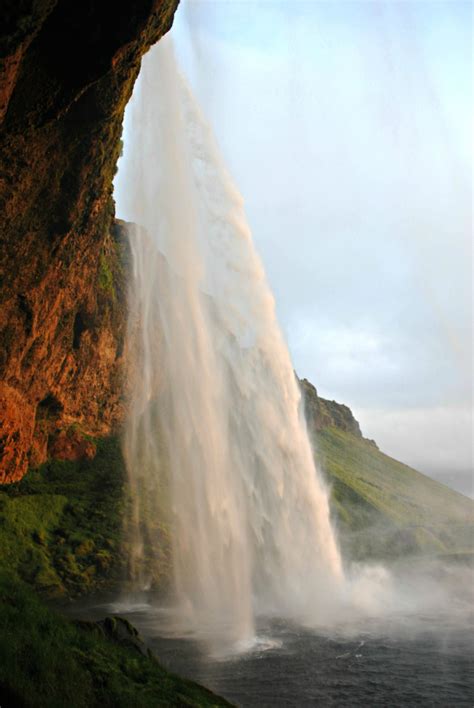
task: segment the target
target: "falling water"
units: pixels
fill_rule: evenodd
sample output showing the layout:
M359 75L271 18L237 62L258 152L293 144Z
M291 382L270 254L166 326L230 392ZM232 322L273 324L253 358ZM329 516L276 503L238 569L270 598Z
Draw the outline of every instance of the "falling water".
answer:
M130 335L135 362L130 413L125 439L125 451L135 505L129 531L133 534L132 569L139 584L146 585L145 560L159 544L152 520L169 495L175 597L183 620L202 637L218 637L224 642L246 642L254 635L254 616L261 612L296 618L323 613L342 578L341 562L330 520L327 494L315 467L301 408L300 394L290 357L276 319L274 301L244 216L242 200L222 163L213 136L175 62L170 39L163 40L144 58L141 74L127 113L126 149L119 176L118 209L137 225L131 237L133 264L130 305ZM165 467L169 483L162 483Z

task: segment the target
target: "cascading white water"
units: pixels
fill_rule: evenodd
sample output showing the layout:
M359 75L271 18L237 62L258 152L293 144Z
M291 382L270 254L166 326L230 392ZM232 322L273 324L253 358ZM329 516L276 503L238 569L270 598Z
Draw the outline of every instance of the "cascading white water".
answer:
M138 579L147 543L154 545L147 521L160 500L160 468L165 457L169 478L175 593L183 618L200 635L230 643L249 640L254 632L254 615L263 611L296 618L323 613L342 578L341 560L330 521L327 493L315 468L300 403L300 395L290 357L276 319L274 301L245 220L242 201L222 163L209 128L175 64L170 38L164 39L144 58L141 73L127 115L126 145L117 186L119 213L139 225L131 239L134 266L130 308L130 335L136 363L130 412L125 439L125 451L134 498L134 567Z

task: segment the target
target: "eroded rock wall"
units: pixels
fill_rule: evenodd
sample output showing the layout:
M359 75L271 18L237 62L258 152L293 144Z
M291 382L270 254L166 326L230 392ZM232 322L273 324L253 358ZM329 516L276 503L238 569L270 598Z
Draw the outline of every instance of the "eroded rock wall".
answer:
M316 433L321 430L328 428L334 427L351 434L357 438L363 438L360 427L351 410L348 406L322 398L318 395L317 390L314 385L305 378L299 381L304 401L306 419L310 433ZM376 443L371 439L366 441L377 447Z
M121 147L122 116L138 73L142 54L170 28L178 0L141 0L122 4L104 0L29 0L4 4L3 33L0 39L0 204L3 216L0 252L0 483L21 479L29 464L43 461L48 454L67 457L94 454L84 441L83 434L104 435L120 422L123 415L122 384L126 314L123 263L124 242L119 227L115 226L112 181Z

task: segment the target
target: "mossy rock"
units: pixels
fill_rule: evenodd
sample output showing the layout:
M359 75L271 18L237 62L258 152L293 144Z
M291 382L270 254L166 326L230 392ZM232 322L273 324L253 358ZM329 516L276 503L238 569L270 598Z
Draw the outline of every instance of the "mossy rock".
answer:
M98 705L107 708L157 708L161 706L226 706L230 704L199 685L171 674L163 668L152 654L143 648L136 630L125 620L109 618L99 624L70 621L45 606L29 587L10 574L0 570L0 705L34 708L91 708Z
M61 593L71 596L112 588L123 575L127 560L122 536L125 499L125 469L118 437L97 441L97 454L93 460L70 461L51 461L28 473L21 482L0 488L0 567L7 567L21 578L37 586L42 593L56 597Z

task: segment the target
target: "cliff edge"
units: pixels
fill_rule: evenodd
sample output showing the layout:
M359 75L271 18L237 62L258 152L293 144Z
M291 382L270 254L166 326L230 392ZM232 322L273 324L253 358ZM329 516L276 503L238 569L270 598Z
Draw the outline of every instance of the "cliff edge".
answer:
M322 398L318 395L316 387L306 379L303 379L298 381L303 397L306 419L308 426L309 432L319 431L333 427L350 434L356 438L364 440L377 448L375 441L363 437L358 422L354 417L350 408L344 404L342 404Z
M170 28L178 0L144 0L122 5L106 0L85 0L79 4L60 0L32 0L20 3L5 2L0 42L0 203L4 218L0 247L0 483L16 481L24 475L29 464L38 464L50 456L66 459L94 455L94 447L83 435L105 435L113 429L123 416L122 385L125 325L125 290L121 262L123 244L119 228L113 227L112 181L120 151L123 114L137 76L142 54Z

